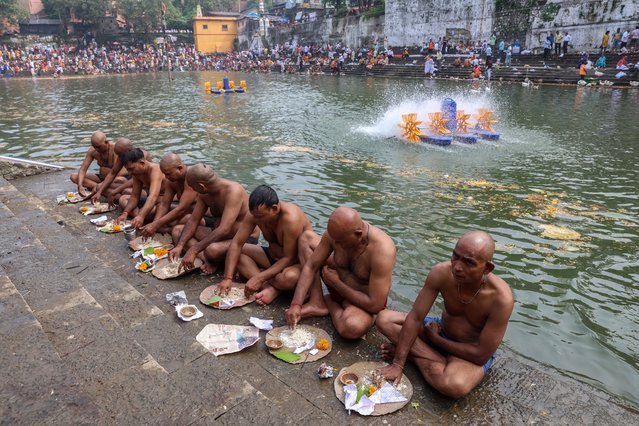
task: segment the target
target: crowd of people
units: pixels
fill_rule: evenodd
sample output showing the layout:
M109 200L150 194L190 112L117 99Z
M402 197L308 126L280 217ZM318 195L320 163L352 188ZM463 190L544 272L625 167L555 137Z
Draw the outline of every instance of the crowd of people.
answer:
M364 66L368 69L393 63L411 63L424 62L425 75L434 75L445 59L451 66L471 68L474 76L483 71L490 75L493 66L510 66L513 55L531 53L528 49L523 51L519 40L509 43L493 34L488 40L478 41L451 40L444 36L437 39L430 39L422 44L395 50L389 46L387 38L366 48L354 49L341 43L329 44L305 44L285 43L266 48L245 50L226 53L205 54L197 51L193 44L179 43L168 46L142 42L123 43L113 42L99 46L94 38L83 37L75 45L50 45L39 43L26 48L4 45L0 45L0 77L33 76L93 75L111 73L131 73L171 71L230 71L298 73L320 74L324 72L340 74L345 64ZM606 67L605 55L611 39L613 52L624 53L636 48L639 41L639 27L632 31L617 32L613 38L609 39L609 30L603 37L600 54L604 57L597 62L597 67ZM557 31L549 34L544 41L543 60L562 57L567 53L572 39L570 33ZM622 63L615 66L621 70L629 65Z
M495 351L502 342L514 304L511 288L493 272L494 241L486 232L472 231L459 238L450 259L433 266L410 313L389 311L387 305L396 258L396 247L391 237L375 224L364 220L354 208L341 206L332 211L324 233L316 233L304 211L293 202L280 200L276 191L266 185L259 185L249 195L240 183L222 177L206 164L186 165L177 153L167 152L158 164L144 151L125 138L109 141L104 133L95 131L80 170L70 176L79 194L98 203L104 196L109 203L119 204L122 211L115 221L120 224L127 221L144 237L151 237L159 232L172 234L174 248L167 254L185 269L194 269L198 258L203 262L202 271L208 275L221 269L222 280L217 287L218 295L225 295L237 281L244 280L244 296L254 295L257 303L267 305L287 291L293 299L283 314L292 330L305 317L330 316L336 332L346 339L360 339L374 326L390 340L379 349L390 364L379 371L390 381L400 379L406 362L412 361L430 385L445 395L459 397L466 395L483 380L495 357ZM445 307L441 317L427 316L438 295L443 297ZM89 172L92 162L97 162L97 173Z

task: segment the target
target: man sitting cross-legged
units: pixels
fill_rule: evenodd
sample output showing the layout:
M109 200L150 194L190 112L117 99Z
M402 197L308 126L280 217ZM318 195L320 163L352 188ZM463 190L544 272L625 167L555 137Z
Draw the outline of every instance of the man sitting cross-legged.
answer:
M115 149L115 144L107 139L106 135L100 131L95 131L91 137L91 146L88 150L82 163L77 173L73 173L70 177L71 181L77 185L79 195L83 197L87 196L84 191L85 187L92 191L108 176L118 159ZM99 170L97 174L88 173L88 169L94 160L98 163ZM114 180L118 185L125 181L124 175L126 171L122 171Z
M297 282L300 269L298 262L298 240L305 231L312 231L312 227L305 213L295 204L280 201L275 191L266 185L256 187L249 197L249 213L242 223L229 248L225 264L224 278L218 289L219 294L226 294L231 287L236 268L248 281L245 286L245 294L248 296L256 292L256 302L260 304L269 304L284 290L292 290ZM264 248L253 244L245 244L257 224L269 246Z
M158 164L146 160L144 152L140 148L136 148L121 155L121 161L124 166L132 177L132 189L130 195L122 195L119 200L120 204L123 209L123 213L117 218L117 222L125 221L130 216L134 217L131 223L135 228L141 228L144 224L147 218L155 212L156 203L163 194L165 186L165 177ZM144 189L148 195L145 199L142 195Z
M206 261L201 270L209 275L215 271L215 263L224 260L230 243L248 213L248 196L246 190L237 182L222 178L207 165L201 163L189 167L186 176L187 185L197 193L196 203L192 213L184 225L176 225L172 232L173 239L176 244L169 254L170 259L179 257L186 247L186 252L182 260L182 265L187 269L191 269L197 256ZM212 216L206 218L210 223L210 227L202 223L206 212L210 209Z
M493 361L496 349L502 341L514 303L512 292L507 283L493 273L494 265L492 261L494 249L494 241L486 232L476 231L465 234L460 238L456 245L450 262L442 262L433 267L409 314L391 311L381 312L376 321L377 328L393 343L382 345L382 354L391 364L379 370L388 380L400 380L407 358L414 363L428 383L443 394L456 398L466 395L481 382ZM443 297L444 309L441 318L426 316L439 293Z
M142 227L142 236L148 238L153 236L157 232L170 232L173 226L186 217L192 210L197 198L197 194L186 182L186 177L188 168L177 154L170 152L163 156L160 162L160 169L165 176L166 180L165 190L157 207L153 222ZM175 197L178 201L178 205L171 208Z
M343 337L354 339L364 336L375 322L375 315L385 308L389 291L392 283L392 273L396 258L396 250L394 242L384 231L362 220L358 212L349 207L339 207L330 216L326 231L321 238L315 234L306 232L301 239L300 254L306 257L293 299L286 314L289 326L293 329L302 317L330 315L337 332ZM323 295L320 277L328 289L329 295ZM308 302L302 305L309 290L310 294Z

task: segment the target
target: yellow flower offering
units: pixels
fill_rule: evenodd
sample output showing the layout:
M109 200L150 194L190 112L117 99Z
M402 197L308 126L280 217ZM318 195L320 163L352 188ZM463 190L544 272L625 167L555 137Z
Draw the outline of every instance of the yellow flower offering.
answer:
M112 229L114 232L118 232L122 230L122 226L120 225L113 225Z
M71 198L74 197L74 193L72 192L68 192L67 195L67 197Z
M154 249L154 254L159 258L165 256L168 252L167 248L159 247Z
M148 264L145 262L144 262L139 265L139 269L142 271L146 271L148 268Z
M80 210L80 212L84 213L88 211L89 210L88 207L82 207L78 210Z
M377 387L370 385L372 386L368 386L367 391L367 396L370 397L373 393L377 391Z
M329 349L330 345L327 339L320 339L316 345L317 349L321 350L325 350L324 351Z

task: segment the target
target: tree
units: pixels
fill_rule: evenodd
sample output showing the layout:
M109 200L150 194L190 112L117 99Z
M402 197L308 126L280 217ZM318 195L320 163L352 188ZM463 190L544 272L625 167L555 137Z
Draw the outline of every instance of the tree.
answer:
M161 0L118 0L117 5L118 10L126 20L127 24L131 26L136 32L147 32L151 30L159 28L161 24Z
M0 0L0 30L4 31L10 27L8 26L17 24L20 20L28 18L28 12L23 9L18 3L18 0ZM6 28L4 24L8 24Z

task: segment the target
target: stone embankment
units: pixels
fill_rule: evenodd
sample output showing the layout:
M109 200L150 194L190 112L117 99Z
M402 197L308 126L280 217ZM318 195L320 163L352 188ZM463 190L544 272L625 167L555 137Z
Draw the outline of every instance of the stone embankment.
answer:
M200 305L205 317L191 322L181 322L165 299L167 293L184 289L189 300L196 303L201 290L221 279L216 275L210 278L192 274L179 280L162 281L135 271L123 236L99 234L78 211L78 205L57 205L56 196L73 188L66 171L8 180L0 178L0 310L0 374L0 425L52 424L275 425L291 424L312 425L346 424L367 425L410 424L639 424L639 413L604 392L561 375L549 367L529 361L505 349L499 350L498 357L484 382L468 396L457 401L443 397L429 387L410 364L405 371L414 385L413 405L381 418L364 418L355 414L349 416L334 394L332 380L320 381L316 374L318 362L292 366L270 356L261 341L237 354L213 357L194 338L207 323L248 325L248 317L273 318L276 326L284 325L284 309L289 301L286 295L267 308L253 304L229 311L219 311ZM359 361L378 359L377 345L384 340L374 329L358 341L343 340L335 334L328 318L303 321L325 329L333 336L333 350L324 360L338 369Z
M579 79L579 74L577 66L579 62L579 55L569 55L563 58L545 61L539 55L522 55L513 58L512 62L510 67L500 66L495 65L492 73L492 81L524 81L529 80L536 84L576 84ZM341 72L347 75L353 75L383 77L414 78L424 78L424 59L419 57L403 61L396 60L387 65L375 65L371 70L364 65L346 65ZM587 78L599 81L611 81L615 87L629 86L631 81L639 81L639 71L634 74L629 71L625 71L628 75L619 79L615 76L620 72L613 67L588 71ZM453 79L472 79L471 75L472 67L453 66L454 57L446 56L437 66L436 78ZM629 55L629 61L635 64L639 59L639 54ZM614 64L619 59L614 55L609 55L609 64ZM323 67L324 73L330 73L330 68ZM485 77L485 67L482 65L482 73ZM596 72L602 74L597 76Z

